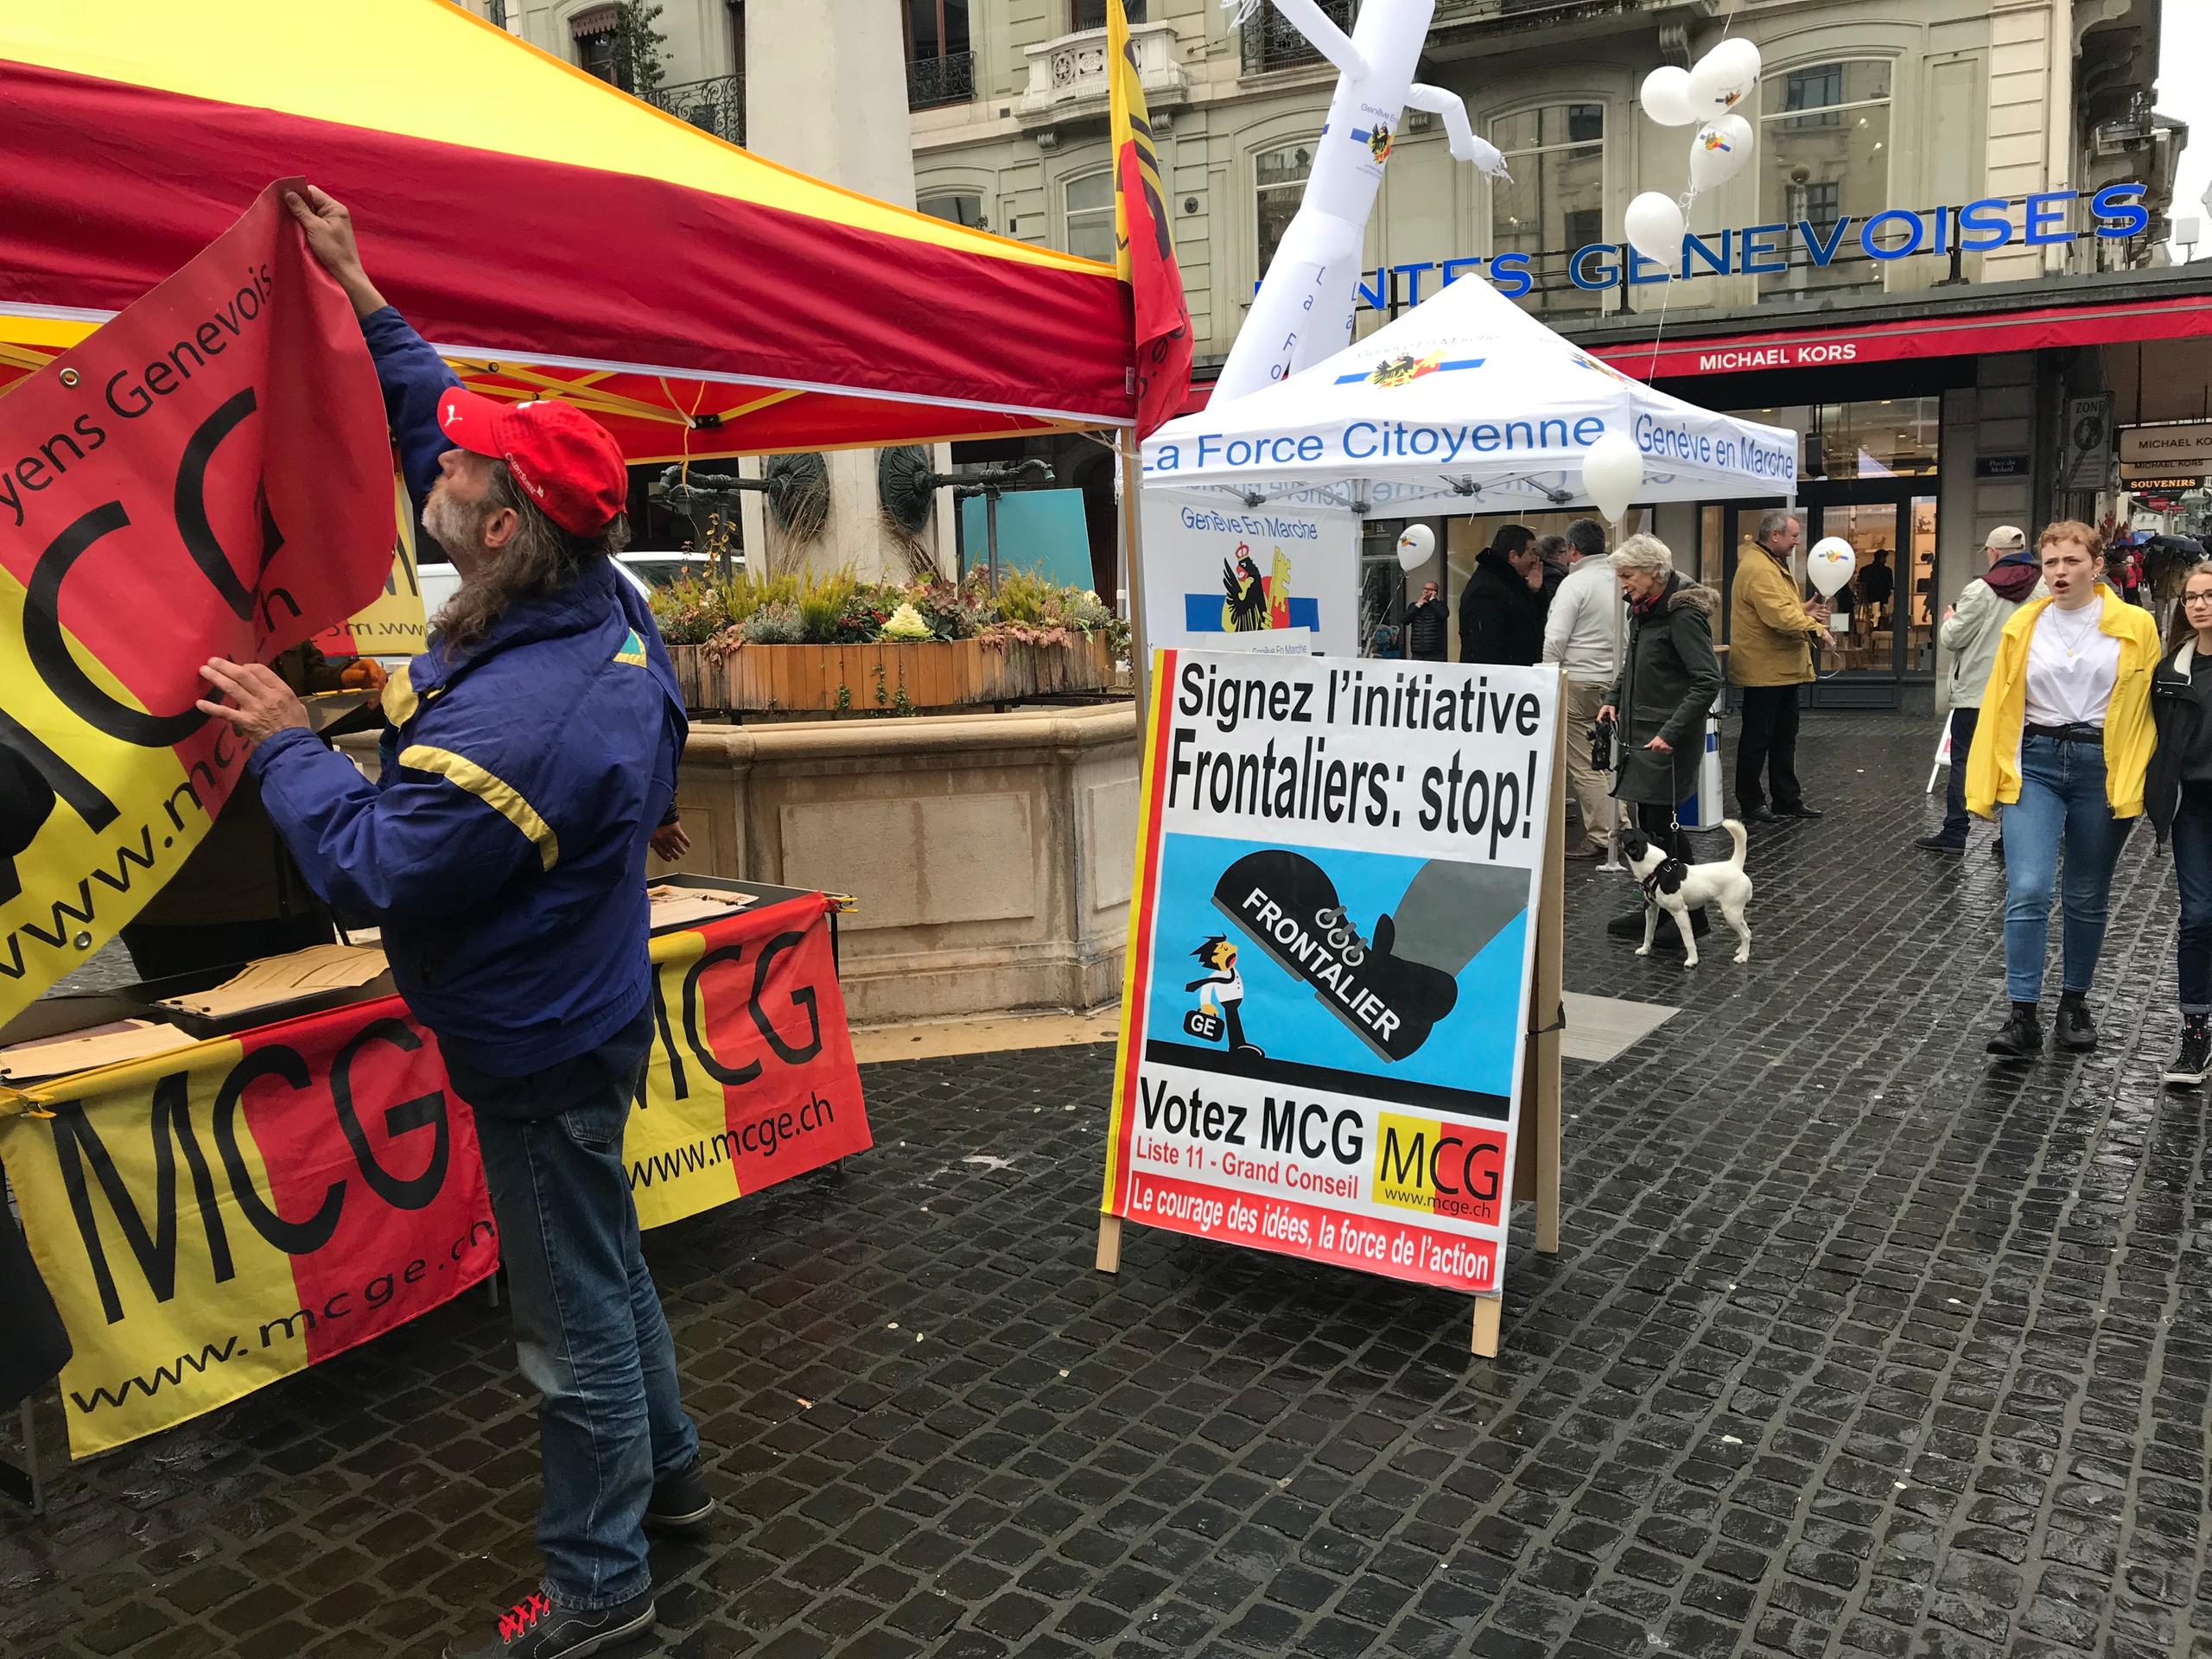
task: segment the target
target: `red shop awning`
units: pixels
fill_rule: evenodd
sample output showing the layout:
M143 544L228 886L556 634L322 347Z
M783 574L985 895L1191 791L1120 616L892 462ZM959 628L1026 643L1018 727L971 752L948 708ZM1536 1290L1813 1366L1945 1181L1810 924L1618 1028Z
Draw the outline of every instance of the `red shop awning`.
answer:
M1649 341L1585 347L1586 351L1640 379L1844 365L1902 359L1986 354L2089 345L2212 336L2212 295L2198 294L2165 298L1819 327L1665 342L1655 354Z

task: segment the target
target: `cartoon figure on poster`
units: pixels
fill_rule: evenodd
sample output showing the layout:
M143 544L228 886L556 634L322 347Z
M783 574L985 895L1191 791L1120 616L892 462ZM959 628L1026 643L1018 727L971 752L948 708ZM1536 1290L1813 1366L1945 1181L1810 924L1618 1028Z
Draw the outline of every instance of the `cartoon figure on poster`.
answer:
M1411 108L1441 118L1453 157L1501 180L1508 176L1500 152L1474 134L1459 95L1412 80L1433 16L1434 0L1367 0L1349 35L1312 0L1223 0L1242 25L1268 3L1338 72L1338 79L1300 203L1280 244L1220 376L1213 398L1223 403L1288 376L1344 347L1351 338L1366 223L1405 109Z
M1263 1051L1246 1039L1241 1016L1245 985L1236 966L1239 950L1224 935L1210 936L1192 953L1209 972L1185 986L1185 992L1199 991L1201 998L1198 1008L1185 1018L1185 1032L1210 1043L1220 1038L1225 1023L1230 1052L1263 1058Z
M1491 1012L1479 999L1462 1010L1462 981L1473 963L1478 979L1520 960L1528 876L1519 870L1370 853L1321 854L1210 837L1173 838L1166 850L1161 879L1162 914L1211 906L1231 931L1208 937L1192 954L1210 972L1181 986L1205 999L1196 1011L1178 1003L1173 981L1154 982L1155 1027L1179 1027L1215 1055L1214 1066L1256 1078L1277 1077L1267 1052L1243 1035L1246 1010L1284 1039L1276 1058L1333 1071L1355 1072L1380 1061L1432 1087L1503 1093L1511 1065L1510 1029L1491 1032ZM1240 967L1235 935L1262 953L1251 977ZM1431 1042L1459 1011L1454 1042ZM1226 1054L1215 1047L1226 1027ZM1496 959L1477 963L1496 946Z

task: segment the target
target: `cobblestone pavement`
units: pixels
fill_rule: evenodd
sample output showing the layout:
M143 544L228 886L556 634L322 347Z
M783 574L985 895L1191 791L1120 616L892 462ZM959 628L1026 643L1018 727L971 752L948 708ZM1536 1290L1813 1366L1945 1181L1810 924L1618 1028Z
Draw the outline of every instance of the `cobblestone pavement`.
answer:
M1809 720L1803 769L1830 816L1756 841L1753 963L1637 962L1601 932L1627 883L1581 867L1570 877L1571 987L1684 1005L1684 1014L1615 1062L1568 1074L1564 1253L1538 1258L1517 1229L1501 1359L1469 1359L1465 1300L1136 1230L1116 1278L1090 1268L1109 1052L1099 1047L898 1065L867 1077L879 1147L849 1165L649 1237L726 1512L708 1541L659 1550L664 1653L672 1656L1449 1655L2113 1656L2212 1656L2205 1503L2212 1268L2202 1101L2156 1086L2172 1038L2170 882L2139 840L2122 862L2095 1057L1989 1073L1980 1049L2001 995L1987 832L1962 865L1909 847L1927 820L1928 722L1862 715ZM420 1655L518 1590L533 1566L534 1424L512 1372L505 1319L477 1297L186 1429L66 1472L47 1522L0 1513L0 1651L11 1656Z

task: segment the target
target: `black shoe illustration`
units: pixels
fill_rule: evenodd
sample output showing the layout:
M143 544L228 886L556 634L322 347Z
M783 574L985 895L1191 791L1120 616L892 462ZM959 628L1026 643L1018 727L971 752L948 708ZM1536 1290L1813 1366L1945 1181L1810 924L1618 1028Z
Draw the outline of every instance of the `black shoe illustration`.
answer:
M1393 953L1396 931L1389 916L1377 918L1371 942L1363 938L1344 909L1326 873L1307 857L1281 849L1248 854L1226 868L1215 887L1214 906L1284 969L1306 982L1322 1003L1380 1057L1396 1062L1415 1053L1457 1003L1454 976L1424 962L1403 959Z

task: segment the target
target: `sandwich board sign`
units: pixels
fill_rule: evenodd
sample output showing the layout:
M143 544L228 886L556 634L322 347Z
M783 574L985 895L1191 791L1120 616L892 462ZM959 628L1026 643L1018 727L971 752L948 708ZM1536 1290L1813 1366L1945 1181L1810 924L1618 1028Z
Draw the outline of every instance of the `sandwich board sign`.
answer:
M1539 1249L1556 1249L1561 680L1556 670L1166 649L1155 654L1143 766L1139 846L1102 1209L1100 1267L1114 1270L1123 1220L1477 1295L1475 1350L1494 1354L1509 1215L1517 1185L1539 1199Z

